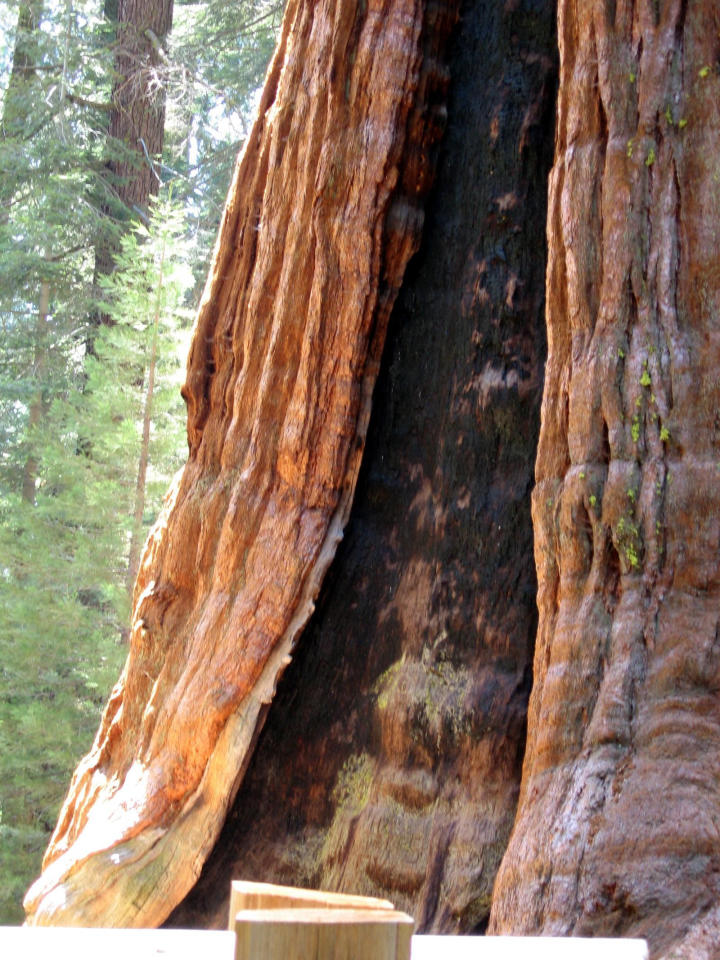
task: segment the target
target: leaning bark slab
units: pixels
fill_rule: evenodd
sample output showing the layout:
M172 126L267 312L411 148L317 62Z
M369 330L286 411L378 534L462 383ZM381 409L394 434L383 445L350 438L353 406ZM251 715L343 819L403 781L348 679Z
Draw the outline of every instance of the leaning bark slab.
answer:
M438 59L453 19L454 4L403 0L374 0L356 5L334 0L291 0L252 133L237 167L193 339L187 377L189 458L146 545L135 589L130 653L122 678L110 698L94 746L76 771L38 880L25 898L29 924L158 925L194 883L242 777L269 704L340 540L353 496L388 316L409 258L418 245L432 169L428 151L443 129L439 93L447 81Z
M559 16L561 71L556 158L549 191L547 301L549 348L533 509L540 617L520 803L513 834L495 888L491 926L494 932L645 936L655 956L709 957L718 955L720 753L720 380L720 272L717 255L720 220L720 101L718 7L713 1L645 3L560 2Z

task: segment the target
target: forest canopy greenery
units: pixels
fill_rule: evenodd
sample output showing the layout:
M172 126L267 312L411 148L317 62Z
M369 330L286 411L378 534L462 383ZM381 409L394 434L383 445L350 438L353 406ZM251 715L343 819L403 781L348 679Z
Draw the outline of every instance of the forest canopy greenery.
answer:
M0 7L0 634L0 924L22 921L21 898L38 869L72 769L89 748L103 704L126 656L129 598L139 547L156 515L168 482L185 457L184 408L179 393L189 330L236 155L246 133L283 10L279 0L175 2L173 27L145 81L165 97L163 156L138 155L136 146L109 137L117 59L116 2L104 0L3 0ZM113 161L129 154L151 167L158 199L142 210L122 208L122 184L113 173ZM116 250L112 274L98 268L100 249Z

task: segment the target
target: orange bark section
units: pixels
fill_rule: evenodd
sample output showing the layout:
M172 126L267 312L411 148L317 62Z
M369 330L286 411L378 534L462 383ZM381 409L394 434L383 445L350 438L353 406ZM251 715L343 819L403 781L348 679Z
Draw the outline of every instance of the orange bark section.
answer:
M720 271L716 254L720 224L720 24L715 0L605 3L561 0L559 12L561 71L555 165L549 184L547 307L549 349L533 509L540 617L520 804L512 838L496 882L491 925L494 932L646 936L656 957L688 936L677 957L716 956L720 933L718 853L720 720L720 418Z
M429 147L439 138L441 113L424 108L447 80L430 48L440 52L453 20L453 3L427 5L419 0L291 0L252 132L236 170L190 352L186 387L190 456L145 547L135 589L130 655L123 675L111 697L93 748L77 770L44 862L43 874L25 898L29 923L144 926L159 924L193 884L213 843L242 776L279 675L306 620L348 518L388 316L407 262L420 240L423 198L432 180Z

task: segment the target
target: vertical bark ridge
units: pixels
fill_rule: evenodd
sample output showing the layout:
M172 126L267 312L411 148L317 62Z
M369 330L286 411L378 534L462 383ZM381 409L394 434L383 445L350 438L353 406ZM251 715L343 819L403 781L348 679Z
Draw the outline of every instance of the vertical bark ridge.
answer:
M422 55L425 25L432 22L438 58L454 21L455 4L410 0L369 0L358 7L335 0L297 0L289 6L258 119L236 171L190 352L186 385L190 455L146 544L135 589L130 654L122 677L109 702L95 744L76 772L38 880L25 899L29 922L138 926L158 924L192 885L220 829L297 636L307 620L346 523L363 449L372 392L389 313L407 263L419 243L430 150L441 132L424 98L446 80L435 61ZM354 51L334 71L338 49ZM417 204L415 215L397 216Z
M716 832L720 711L717 705L720 665L717 655L718 541L717 427L720 276L712 249L720 227L717 155L720 127L717 10L714 4L561 1L558 12L561 70L555 166L550 181L549 251L547 316L549 349L533 504L540 617L520 806L495 890L491 928L496 932L646 935L656 957L687 936L699 944L717 922L710 908L719 899Z

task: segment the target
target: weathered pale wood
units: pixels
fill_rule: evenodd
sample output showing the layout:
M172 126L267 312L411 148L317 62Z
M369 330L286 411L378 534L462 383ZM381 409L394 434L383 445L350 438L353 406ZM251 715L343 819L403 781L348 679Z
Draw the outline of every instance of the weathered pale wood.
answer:
M306 908L239 911L235 919L236 942L235 960L347 960L409 960L413 921L408 915L389 910Z
M301 908L349 909L394 910L394 905L389 901L371 897L367 897L248 881L239 880L232 882L229 912L228 929L234 931L236 913L245 910L255 910Z

